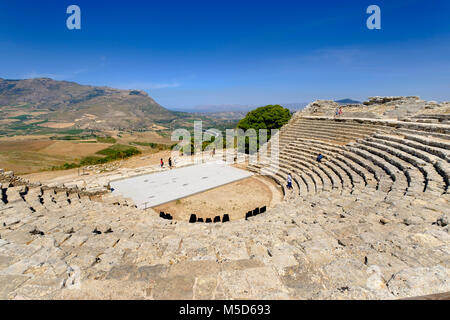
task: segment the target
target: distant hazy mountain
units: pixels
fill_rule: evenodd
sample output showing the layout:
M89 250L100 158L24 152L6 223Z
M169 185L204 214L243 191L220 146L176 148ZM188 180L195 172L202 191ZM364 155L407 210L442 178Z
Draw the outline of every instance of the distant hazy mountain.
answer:
M342 105L349 104L361 104L361 102L359 101L354 100L347 98L345 99L335 100L336 103L337 101L337 103Z
M199 105L191 107L178 107L170 108L170 110L197 113L212 113L233 112L247 112L256 108L261 105L252 105L230 104L221 104L217 105L213 104L205 104L203 105Z
M192 107L188 107L184 108L180 107L176 108L170 108L171 110L198 113L233 113L240 114L244 113L244 117L246 113L259 107L271 104L279 104L286 108L290 109L292 111L296 111L304 108L309 103L302 102L297 103L276 103L254 104L246 104L248 105L240 104L226 104L218 105L212 104L204 105L200 105Z
M294 112L297 111L304 109L308 104L309 103L303 102L297 102L299 103L294 103L280 104L284 107L289 109Z
M246 111L231 111L227 112L196 112L192 114L195 115L203 116L219 120L239 120L245 117L248 112Z

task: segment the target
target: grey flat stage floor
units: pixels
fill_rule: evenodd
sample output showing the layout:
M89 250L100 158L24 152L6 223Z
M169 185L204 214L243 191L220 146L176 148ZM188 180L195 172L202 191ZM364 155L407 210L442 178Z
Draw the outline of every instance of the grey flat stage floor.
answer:
M251 172L235 168L225 164L211 163L202 164L165 171L159 173L149 174L111 182L110 186L114 189L113 194L119 194L125 197L132 199L138 207L143 209L155 206L176 200L214 188L236 181L252 176Z

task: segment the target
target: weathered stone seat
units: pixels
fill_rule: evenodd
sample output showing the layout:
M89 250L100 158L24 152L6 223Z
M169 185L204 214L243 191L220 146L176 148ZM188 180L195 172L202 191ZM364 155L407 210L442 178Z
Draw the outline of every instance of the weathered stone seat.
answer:
M446 192L448 187L448 179L450 172L450 168L448 163L435 155L428 152L400 144L396 142L386 141L382 147L378 143L378 147L383 149L392 154L411 164L420 170L425 177L426 184L433 188L440 188L444 189L443 192ZM379 139L371 139L368 141L373 141L380 142Z
M411 176L408 170L409 167L400 159L397 158L388 153L383 149L377 148L378 146L363 141L354 145L355 146L360 149L368 152L375 156L379 162L382 162L386 172L394 173L395 177L395 181L399 180L406 181L406 190L410 187L411 183ZM423 179L419 180L423 182Z
M402 146L407 146L416 149L424 151L435 156L439 157L448 162L450 162L450 151L446 145L435 141L434 146L427 145L431 142L430 141L419 137L414 137L415 140L412 140L405 137L396 135L397 136L389 135L377 135L379 134L373 136L373 139L378 139L384 141L385 143L388 142L392 145L398 146L399 149Z
M250 165L248 166L248 170L252 171L259 174L265 175L269 177L275 181L280 187L285 198L287 194L283 178L278 172L276 173L268 167L258 164L255 165Z
M380 187L382 187L382 190L388 193L391 192L401 192L403 189L403 193L406 192L407 185L406 181L401 180L401 175L399 175L399 170L388 163L382 158L367 151L353 146L347 148L354 153L365 159L372 168L377 174L380 178ZM399 183L395 184L396 180ZM389 183L388 180L392 180ZM388 179L383 178L387 177Z
M351 177L343 170L341 166L336 166L328 160L331 155L327 153L324 154L326 157L322 163L316 162L316 155L321 151L312 149L308 146L305 145L301 147L293 145L289 145L286 149L293 157L298 157L303 160L318 168L319 170L323 171L330 181L332 188L339 188L345 189L351 185Z
M393 148L386 144L382 144L375 140L370 140L368 141L361 141L365 145L378 149L380 153L386 152L384 156L386 160L397 166L401 170L403 170L408 180L409 188L413 187L415 190L418 183L423 192L425 191L429 182L429 175L424 167L426 166L426 162L416 159L415 159L399 149Z
M24 186L18 186L16 187L10 187L6 189L6 194L8 203L12 203L18 201L24 201L24 200L21 194L25 192L25 190Z
M338 155L343 153L342 147L333 146L322 142L314 141L310 141L303 139L299 140L299 145L295 144L289 147L297 152L302 152L306 154L310 153L311 160L315 161L317 154L321 153L325 155L325 165L329 166L329 167L339 175L336 171L343 170L350 179L353 184L358 183L363 180L366 185L365 178L361 173L361 170L355 170L354 168L358 164L349 164L349 160L342 161L342 159L339 161L335 161L335 159ZM339 178L346 179L344 175L341 174ZM336 165L333 169L332 164ZM357 177L360 176L361 178Z
M300 172L304 171L304 173L309 175L313 179L314 183L317 187L317 190L324 191L331 191L333 187L334 182L326 172L321 168L315 166L315 164L310 161L306 158L297 153L290 156L285 156L283 155L279 158L285 161L291 165L291 167L295 168L296 172Z
M398 133L402 134L408 139L410 139L410 137L419 136L430 138L435 138L443 140L450 140L450 138L448 134L436 132L432 132L419 130L404 128L399 128Z

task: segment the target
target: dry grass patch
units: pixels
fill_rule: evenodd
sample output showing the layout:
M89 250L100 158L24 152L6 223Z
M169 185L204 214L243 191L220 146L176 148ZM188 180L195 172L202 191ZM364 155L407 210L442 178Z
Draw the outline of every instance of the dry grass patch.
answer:
M155 132L151 131L145 132L140 132L128 133L128 132L120 134L119 138L119 132L115 132L110 132L110 135L118 139L118 143L127 144L133 142L145 142L150 143L169 144L173 144L170 137L164 137Z
M44 149L40 150L43 153L55 155L70 155L71 158L79 158L87 156L93 155L97 152L109 147L113 144L99 143L81 143L77 141L56 141Z
M39 151L53 144L55 142L48 140L41 140L25 139L9 140L5 140L1 139L0 142L0 152L24 151L29 152L33 152Z
M38 126L45 127L55 129L63 129L72 127L76 124L74 123L62 123L49 122L41 124Z
M57 165L61 165L66 162L70 160L70 157L52 155L44 154L38 152L16 151L0 151L0 168L13 171L17 174L23 174L31 172L36 172Z

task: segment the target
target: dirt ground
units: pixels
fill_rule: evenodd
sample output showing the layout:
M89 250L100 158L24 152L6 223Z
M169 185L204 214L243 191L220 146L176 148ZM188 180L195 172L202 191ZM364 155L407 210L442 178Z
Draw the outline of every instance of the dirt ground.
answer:
M43 170L66 163L75 162L83 157L93 155L98 151L111 146L111 144L97 143L81 143L78 141L52 141L47 138L27 137L0 138L0 168L9 171L13 171L17 174L26 174Z
M63 123L51 122L47 122L49 123L45 123L38 126L40 126L49 128L62 129L73 127L76 124L74 123Z
M55 142L54 141L48 140L26 139L18 139L14 140L10 139L6 140L0 140L0 152L13 151L25 151L27 152L38 151L51 145Z
M137 168L150 165L155 165L160 163L160 158L164 159L165 163L167 163L167 160L170 155L169 151L156 152L158 153L138 155L122 161L121 168ZM36 172L22 175L23 178L27 179L32 182L45 182L57 178L67 176L78 176L78 168L75 169L52 171Z
M45 171L26 174L20 176L32 182L38 182L45 183L50 180L61 177L66 176L71 176L75 177L78 176L78 168L74 168L76 169L63 170L51 171Z
M153 208L157 213L162 212L169 213L173 216L175 220L181 220L188 221L192 213L196 214L198 218L213 218L216 216L223 216L223 214L229 214L231 220L236 220L244 218L247 212L256 208L264 206L271 207L282 200L282 193L272 180L265 177L258 176L254 176L249 178L225 185L208 191L158 206Z
M124 144L132 142L141 142L167 144L173 144L170 136L160 136L157 132L151 131L144 132L122 133L118 137L119 131L109 131L108 134L112 136L118 140L118 143L124 143Z
M47 176L61 176L70 174L70 172L64 171L55 173L50 171L41 175L40 171L50 169L54 166L59 166L65 163L77 162L82 158L88 156L94 156L99 151L113 145L104 143L84 143L87 141L50 140L48 136L39 136L26 136L0 137L0 168L9 171L13 171L19 175L35 173L48 180ZM170 155L170 151L159 152L149 147L135 146L144 153L125 161L124 167L131 168L135 168L159 163L159 159L163 156L165 163ZM136 133L126 133L117 138L117 143L127 144L133 141L160 143L170 143L170 138L161 136L155 132L138 132Z
M95 153L108 147L113 145L112 144L100 143L88 143L65 141L56 141L47 147L40 150L41 153L56 155L70 155L71 157L78 158L94 155Z
M160 159L163 158L163 161L167 167L168 159L171 155L171 151L159 151L161 152L151 153L145 153L141 155L130 158L125 161L124 162L122 166L124 168L137 168L145 166L158 164L160 163Z
M43 169L51 168L52 165L61 165L72 160L70 157L52 155L44 154L36 152L12 151L0 151L0 167L6 171L13 171L17 175L25 174L31 172L37 172Z

